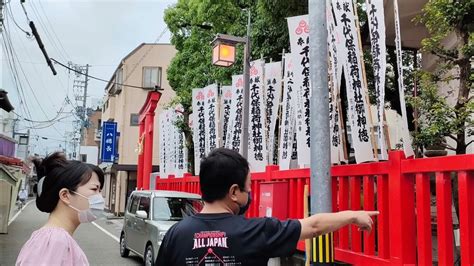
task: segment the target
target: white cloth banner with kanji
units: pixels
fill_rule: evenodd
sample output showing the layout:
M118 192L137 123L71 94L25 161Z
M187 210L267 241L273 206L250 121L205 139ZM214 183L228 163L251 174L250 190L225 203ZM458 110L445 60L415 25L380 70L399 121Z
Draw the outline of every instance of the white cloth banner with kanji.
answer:
M168 155L166 147L166 138L167 134L166 129L166 111L160 113L159 118L159 148L159 156L160 174L160 178L166 178L168 177L166 163L168 159L167 157Z
M265 64L265 103L266 109L265 108L266 117L266 132L267 136L268 164L276 164L276 159L274 155L275 145L275 131L276 123L278 116L279 103L280 103L282 87L282 62L273 62Z
M406 158L414 156L414 152L412 146L412 142L409 131L408 126L406 105L405 100L405 89L403 75L403 62L402 57L401 38L399 17L398 8L398 1L394 0L394 7L395 29L396 37L395 39L397 60L398 82L399 91L400 99L400 104L402 112L402 131L403 147Z
M284 81L283 92L282 113L280 125L279 158L278 163L281 170L288 170L290 167L290 163L292 155L295 125L296 109L295 103L296 101L296 91L294 81L294 65L293 61L296 57L289 54L285 54L284 61Z
M216 84L212 84L204 88L205 100L205 123L206 139L205 137L206 145L206 155L216 148L220 146L219 143L218 120L218 89Z
M232 86L222 86L221 89L221 100L220 109L221 107L220 116L220 124L221 128L220 135L222 136L222 140L221 145L226 147L226 143L227 133L230 127L230 123L229 123L231 111L231 105L233 93L232 92Z
M174 120L172 124L175 131L175 151L176 155L175 162L175 175L177 178L182 177L187 171L187 151L185 143L185 136L183 132L176 126L177 121L183 119L183 115L182 113L184 109L180 104L175 109L175 113Z
M385 105L384 101L385 95L385 85L386 63L385 27L384 14L383 1L377 0L367 0L366 10L368 18L368 21L371 43L372 64L374 73L374 82L376 95L377 109L377 122L378 120L377 135L378 147L381 151L380 159L384 160L388 160L387 147L384 134L384 109Z
M239 152L242 150L242 140L241 142L242 134L243 102L243 75L232 75L232 95L230 117L229 124L229 128L227 132L226 143L225 147L233 150Z
M296 112L297 119L296 121L298 156L298 163L301 167L310 165L310 93L311 95L309 68L310 70L309 47L309 28L308 15L301 16L291 17L287 18L289 31L291 54L295 57L294 66L294 86L297 91L297 99L296 103L297 107Z
M372 143L372 138L370 132L372 126L368 118L368 111L369 113L365 84L362 69L362 61L359 37L356 26L356 22L354 13L352 0L334 0L332 1L336 23L336 29L344 44L341 52L345 55L344 69L349 109L348 111L351 128L351 137L357 163L374 161L374 153Z
M329 111L330 131L331 153L331 164L338 164L342 161L346 161L347 159L345 155L342 140L343 137L342 130L343 129L339 107L340 80L342 69L342 64L340 46L341 38L337 34L335 27L334 18L330 4L330 0L327 0L327 13L328 47L328 54L329 62L328 66L329 76L328 84L329 90Z
M194 166L196 175L199 174L200 167L200 163L201 159L205 157L206 153L206 142L205 119L205 98L203 89L193 89L192 93L193 121L193 129L194 151L195 160Z
M263 60L257 60L252 62L251 63L250 73L249 108L249 118L248 125L249 129L248 150L248 160L252 171L257 172L264 171L267 164L267 146L265 130L265 108L263 96L264 84L263 66L264 64Z

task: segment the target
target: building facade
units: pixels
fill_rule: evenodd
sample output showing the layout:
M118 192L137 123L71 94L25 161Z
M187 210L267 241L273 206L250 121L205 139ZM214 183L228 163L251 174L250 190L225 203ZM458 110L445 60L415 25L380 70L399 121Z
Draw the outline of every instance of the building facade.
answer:
M102 123L102 112L100 108L94 109L96 110L89 109L88 112L87 127L84 132L84 136L82 137L79 155L79 161L85 162L97 165L99 161L99 152L100 142Z
M106 199L106 208L116 214L122 214L124 210L128 196L136 187L138 154L137 150L139 137L138 114L146 99L149 91L161 88L162 97L156 110L153 152L153 172L159 171L158 118L159 114L175 95L167 80L167 69L176 52L174 46L167 44L141 44L126 56L121 61L105 89L106 93L103 104L101 121L113 121L117 123L117 130L119 134L117 145L118 153L114 163L101 163L100 166L105 169L106 175L104 190L104 195Z

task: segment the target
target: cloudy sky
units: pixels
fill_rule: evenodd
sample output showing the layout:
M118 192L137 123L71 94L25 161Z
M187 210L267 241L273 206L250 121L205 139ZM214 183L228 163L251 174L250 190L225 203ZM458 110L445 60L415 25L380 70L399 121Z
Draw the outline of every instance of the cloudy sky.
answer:
M24 6L29 19L35 23L49 56L65 63L71 61L76 64L91 65L88 74L108 80L122 58L142 42L154 42L166 26L163 20L164 9L177 2L172 0L26 0ZM31 118L25 107L30 111L32 120L44 121L56 118L60 109L64 106L64 113L59 114L60 120L49 127L49 123L33 124L22 119L17 127L21 132L30 128L33 136L33 152L43 154L57 150L60 145L64 146L65 139L69 140L74 118L70 112L75 104L75 95L79 92L71 87L76 76L60 66L55 64L58 75L54 76L48 67L35 39L28 37L22 30L31 32L26 14L23 10L19 0L3 0L7 2L4 10L5 28L2 37L2 88L9 92L9 97L17 113L23 117ZM103 98L105 83L90 79L88 105ZM17 78L21 86L17 86L11 71L11 62L8 58L9 47L13 48L13 52L18 74ZM167 31L158 43L169 43L170 35ZM73 103L64 103L67 96ZM26 95L20 98L19 94Z

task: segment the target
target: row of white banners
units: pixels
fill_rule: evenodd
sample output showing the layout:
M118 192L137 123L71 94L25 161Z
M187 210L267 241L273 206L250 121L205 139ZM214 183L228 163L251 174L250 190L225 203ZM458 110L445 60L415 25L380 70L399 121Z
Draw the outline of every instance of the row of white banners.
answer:
M277 163L281 169L289 169L293 153L297 149L297 166L304 167L310 165L310 130L318 130L310 128L310 77L309 26L308 15L288 18L291 52L284 55L282 62L266 63L262 60L251 61L249 102L248 147L248 157L252 171L264 171L267 164ZM385 32L383 0L367 0L367 13L369 25L377 103L377 114L374 119L369 112L368 91L363 69L363 61L360 36L352 0L327 0L328 53L331 150L331 162L336 164L347 160L342 141L343 137L339 95L342 75L344 71L348 102L348 118L351 134L351 145L354 149L356 163L375 161L379 159L387 159L387 144L383 129L384 119L384 90L386 67ZM232 79L232 85L219 88L215 84L199 89L193 89L193 106L192 123L195 157L195 172L199 174L199 161L216 147L225 147L238 151L242 150L243 86L243 75L234 75ZM404 94L398 9L398 2L394 0L396 35L396 49L398 61L400 99L403 112L403 143L406 156L412 156L413 152L407 126ZM177 162L182 158L176 154L170 155L173 151L179 152L179 148L171 148L166 145L182 145L176 131L173 136L165 136L176 140L169 141L163 137L162 155L160 165L166 165L163 174L178 173L178 163L164 163L174 158ZM168 134L176 128L170 127L163 134ZM371 132L376 122L378 132ZM165 113L166 117L175 117L178 115ZM381 155L376 154L376 150L381 150ZM275 139L277 130L279 139ZM280 124L276 125L278 116Z

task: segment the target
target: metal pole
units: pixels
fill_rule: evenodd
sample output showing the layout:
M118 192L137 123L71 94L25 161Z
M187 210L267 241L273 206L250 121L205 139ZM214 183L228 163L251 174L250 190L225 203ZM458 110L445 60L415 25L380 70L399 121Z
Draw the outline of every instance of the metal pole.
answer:
M329 119L329 103L327 49L327 38L326 19L325 15L326 9L326 1L316 0L309 0L309 21L311 22L310 33L310 70L311 86L312 90L310 102L311 130L311 213L331 212L331 193L330 170L330 142Z
M251 41L250 37L251 17L250 9L248 9L248 16L247 33L245 46L244 51L244 71L243 75L244 79L243 105L243 113L242 126L243 130L242 139L242 149L241 153L243 157L247 159L248 155L248 142L249 134L248 130L249 118L249 105L250 73L250 61L251 47L250 43Z
M330 169L331 165L330 156L329 102L327 49L326 4L326 0L309 0L310 44L310 72L311 86L310 111L311 120L310 124L311 128L310 134L311 140L310 148L311 154L311 160L310 178L311 186L310 201L311 214L328 212L332 212L331 191L331 182ZM325 254L333 254L334 250L333 247L332 232L326 235L319 236L314 243L313 250L324 251ZM313 257L312 260L313 265L333 265L333 260L328 258L323 261L321 253L317 258ZM326 246L324 243L330 243Z

